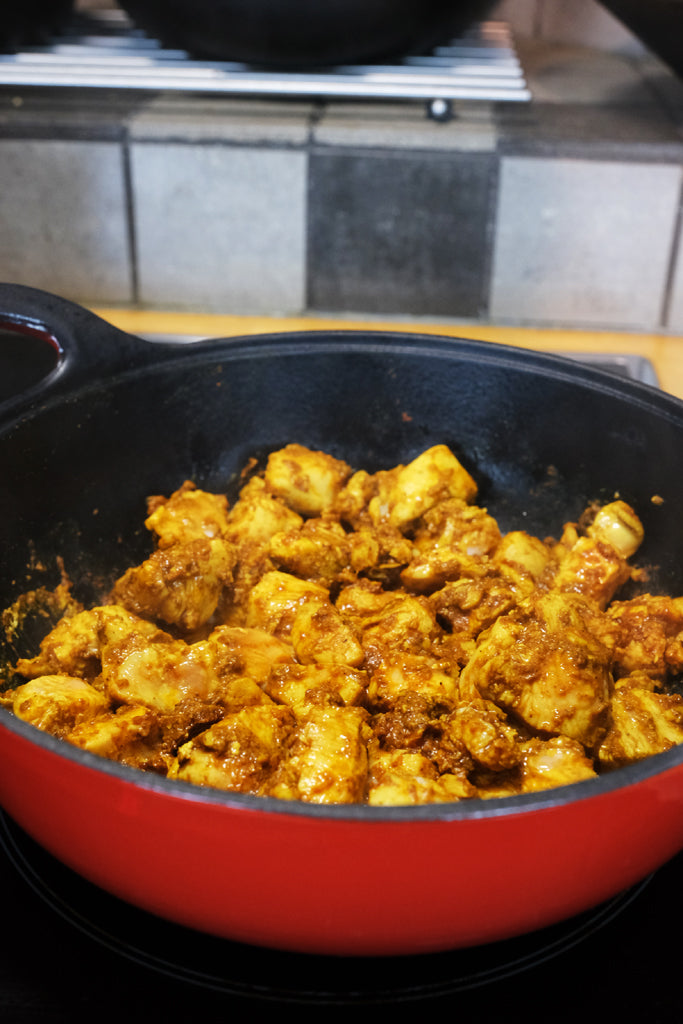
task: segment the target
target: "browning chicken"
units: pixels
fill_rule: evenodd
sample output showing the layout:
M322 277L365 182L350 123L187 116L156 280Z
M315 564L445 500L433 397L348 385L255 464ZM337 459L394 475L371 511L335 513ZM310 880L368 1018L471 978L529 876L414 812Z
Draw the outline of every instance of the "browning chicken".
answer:
M170 497L149 497L145 522L153 546L146 560L122 573L104 604L85 610L70 600L33 657L20 659L14 668L24 683L0 693L0 701L20 718L84 750L183 782L285 800L382 806L507 797L584 781L683 743L683 700L676 688L683 666L683 599L647 594L614 600L621 586L639 574L629 564L644 536L636 512L621 500L587 509L578 522L561 523L559 540L537 538L518 528L504 534L488 509L476 504L477 483L448 447L437 444L403 465L370 473L323 452L290 443L244 480L234 505L185 481Z

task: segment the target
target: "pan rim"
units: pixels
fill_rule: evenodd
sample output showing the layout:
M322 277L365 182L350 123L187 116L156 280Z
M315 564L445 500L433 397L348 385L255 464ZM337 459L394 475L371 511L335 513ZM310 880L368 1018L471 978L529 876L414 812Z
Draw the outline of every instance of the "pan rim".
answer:
M241 793L172 779L117 762L77 747L18 718L8 708L0 708L0 732L5 729L50 755L65 759L81 770L103 775L148 795L242 812L309 819L313 822L335 822L349 824L434 824L512 818L561 808L578 803L602 798L619 791L631 789L683 766L683 745L676 746L635 763L589 779L532 793L489 799L474 798L457 801L415 805L373 806L362 804L321 804Z
M78 401L103 385L109 387L143 375L207 363L207 354L225 363L242 359L267 358L274 354L298 357L316 347L320 354L356 353L441 358L451 361L484 362L558 380L566 380L602 394L611 393L671 421L683 424L683 400L646 383L617 377L600 367L579 363L560 353L543 352L491 341L412 332L350 329L279 332L224 338L211 338L188 345L149 343L159 357L115 371L105 380L86 380L62 391L35 395L35 388L22 406L0 410L0 437L59 403ZM351 823L406 823L484 820L550 810L580 801L595 799L642 783L683 765L683 745L598 777L539 792L506 797L413 806L371 807L364 805L323 805L223 791L167 778L121 764L77 748L17 718L8 710L0 707L0 726L56 756L64 757L83 768L108 775L147 792L228 809Z
M72 356L66 345L58 366L23 395L0 404L0 436L28 419L47 411L56 403L73 402L89 396L93 391L182 367L189 372L194 367L247 360L318 355L347 355L410 356L471 364L490 364L501 369L511 369L559 381L567 380L590 390L626 398L635 404L657 409L658 414L683 421L683 400L650 383L618 376L595 364L583 363L561 352L542 351L499 342L429 333L350 328L290 331L207 338L183 345L170 339L149 341L131 336L148 356L128 365L111 368L111 372L94 374L89 378L71 381L69 375L76 356Z

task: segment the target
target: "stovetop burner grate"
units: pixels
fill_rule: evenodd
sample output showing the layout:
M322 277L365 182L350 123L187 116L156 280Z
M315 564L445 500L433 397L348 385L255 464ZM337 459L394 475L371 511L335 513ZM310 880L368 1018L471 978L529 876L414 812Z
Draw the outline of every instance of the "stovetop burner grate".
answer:
M193 59L186 51L165 49L160 42L137 29L122 10L106 9L76 14L67 28L45 45L27 47L14 54L0 54L0 85L124 89L278 97L332 99L418 100L426 103L433 117L447 115L453 100L476 100L498 102L530 100L530 95L508 26L501 22L482 22L458 38L424 56L413 55L389 64L340 66L316 71L287 72L259 70L240 63Z

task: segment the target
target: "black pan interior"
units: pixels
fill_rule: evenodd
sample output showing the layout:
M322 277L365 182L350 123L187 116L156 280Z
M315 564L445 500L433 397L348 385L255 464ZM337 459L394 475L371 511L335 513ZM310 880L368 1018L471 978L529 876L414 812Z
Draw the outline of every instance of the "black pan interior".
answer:
M291 441L322 449L370 471L404 463L432 444L448 443L479 482L480 498L505 529L524 529L542 536L558 536L565 521L577 519L590 500L610 500L617 494L633 504L643 520L647 538L638 560L654 567L650 588L683 594L683 561L678 517L683 497L681 466L683 415L680 402L650 388L566 361L493 345L416 336L343 333L307 334L159 348L159 361L103 376L65 396L45 397L22 415L0 421L0 528L3 534L0 603L4 609L23 591L59 581L59 555L81 601L99 600L118 573L150 551L150 539L142 524L147 494L168 494L188 478L205 488L236 494L241 470L250 458L263 460L270 451Z

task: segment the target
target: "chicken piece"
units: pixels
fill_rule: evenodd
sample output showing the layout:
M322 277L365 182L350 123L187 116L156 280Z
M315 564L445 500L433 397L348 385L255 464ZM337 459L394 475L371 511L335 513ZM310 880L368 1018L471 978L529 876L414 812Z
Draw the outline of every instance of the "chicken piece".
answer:
M414 554L412 560L401 572L401 581L408 589L429 592L441 586L447 581L468 575L494 552L501 540L501 536L497 523L484 508L467 504L464 500L454 498L439 503L427 511L420 520L413 539Z
M280 450L272 453L268 459L264 476L265 487L269 492L283 499L287 506L303 516L318 516L332 507L341 489L351 473L351 468L343 461L323 452L315 451L298 444L289 444Z
M269 555L270 539L279 533L287 533L301 526L303 519L280 500L267 493L262 477L252 477L240 492L240 496L228 513L228 525L226 538L234 547L236 564L233 569L233 583L229 592L225 592L226 607L221 609L222 620L237 625L243 624L246 613L246 604L250 590L264 574L276 568Z
M366 672L341 664L312 664L300 665L296 664L289 666L275 666L263 688L265 693L278 703L285 704L301 714L312 705L328 704L334 706L342 706L359 705L363 699L368 685L368 678Z
M453 710L439 717L434 730L435 737L434 748L426 748L429 757L435 760L443 749L462 747L476 768L495 773L506 772L516 767L520 761L520 736L510 724L504 712L489 700L460 701Z
M408 464L375 474L376 493L369 502L368 510L374 525L386 522L403 532L436 504L453 497L470 503L477 494L477 484L446 445L436 445L424 452Z
M294 619L301 605L307 601L322 603L329 600L329 593L326 587L311 581L306 581L277 570L272 570L264 575L252 589L249 595L246 618L247 627L260 629L282 639L289 639Z
M123 640L106 645L102 652L102 680L107 697L113 702L142 706L162 712L169 712L189 693L207 699L214 678L210 668L196 657L196 651L183 641L170 638L162 642L151 642L144 636L132 635Z
M452 497L439 502L427 510L418 521L413 540L414 547L420 552L429 552L435 548L459 551L468 558L479 559L489 557L495 552L502 539L498 524L485 508L470 504L465 499Z
M232 713L248 706L273 703L261 684L248 676L230 676L217 682L206 700L198 702L197 711L201 702L202 713L207 719L211 718L211 708L215 707ZM187 702L193 697L183 699L180 705L176 706L169 717L169 722L175 723ZM166 723L167 732L170 728ZM222 713L215 716L222 717Z
M466 578L446 583L444 587L432 594L429 599L432 610L438 622L444 625L453 634L474 640L500 616L512 610L517 604L516 594L510 583L494 571L479 577Z
M247 675L261 684L265 682L274 666L290 665L294 663L294 653L291 645L261 629L220 625L214 629L206 640L195 645L212 651L212 662L216 673L224 678L227 674L237 675Z
M42 641L39 655L30 659L20 659L16 665L16 672L28 678L34 678L42 675L63 674L93 679L101 670L101 653L104 645L115 640L121 640L133 634L152 642L166 636L157 626L116 605L106 605L84 610L70 617L61 619Z
M476 796L476 790L464 775L447 773L440 775L431 760L418 751L394 749L383 750L371 748L370 752L367 791L367 803L372 806L401 806L456 801Z
M622 500L616 500L599 509L586 531L588 536L607 544L615 550L625 559L632 557L641 545L644 537L644 530L641 522L632 507Z
M395 566L404 564L409 554L409 545L402 536L391 530L391 537L388 536L389 531L375 530L360 528L348 535L350 569L356 574L367 573L367 575L389 573Z
M642 525L633 510L625 502L617 501L605 506L599 511L588 528L585 536L580 536L564 556L553 580L553 589L578 593L596 602L599 608L604 609L617 591L630 578L631 570L627 560L637 549L643 537Z
M421 749L426 733L434 727L439 717L455 707L455 702L443 701L439 699L430 699L425 695L410 691L397 697L388 710L372 715L373 734L381 749Z
M363 799L367 775L367 741L370 734L366 711L360 707L311 707L299 721L292 746L279 766L262 789L264 795L322 804L338 804L357 803Z
M46 675L35 678L15 688L11 695L13 713L19 718L57 737L64 738L80 723L88 721L107 708L107 700L101 692L84 680L66 675Z
M357 470L347 479L344 486L339 490L329 511L343 523L347 524L355 530L368 526L371 522L368 510L368 505L377 492L377 478L364 470Z
M278 571L274 571L266 574L252 590L249 596L246 621L248 626L265 630L280 638L290 639L297 659L304 662L342 663L357 667L363 663L363 651L352 630L343 620L333 605L325 588Z
M456 701L459 695L458 672L451 664L441 662L436 658L426 654L405 653L399 652L395 653L387 652L379 663L373 666L370 672L370 680L367 690L367 698L371 707L381 710L385 710L392 707L398 698L410 693L422 695L431 701L446 703Z
M335 606L346 622L350 623L361 637L363 646L371 661L376 660L385 649L421 652L428 650L431 642L441 635L433 612L427 599L400 591L384 591L377 582L362 581L343 589L338 596Z
M610 709L610 722L607 734L597 751L598 762L602 768L613 769L637 762L656 753L660 753L683 742L683 697L676 693L659 693L639 684L641 680L636 676L635 685L620 685L613 694Z
M157 717L149 708L134 705L122 707L114 711L107 711L88 720L79 722L66 737L71 744L95 754L137 768L165 773L165 762L158 749L161 733Z
M275 534L295 529L303 523L303 517L287 506L282 499L274 496L268 491L265 482L261 477L256 476L249 479L240 491L238 499L228 512L226 536L240 552L240 557L248 556L248 548L255 547L261 550L269 544L270 540Z
M185 543L195 540L216 539L225 536L228 527L227 518L228 503L226 496L211 493L198 489L191 481L187 481L168 498L156 497L148 499L148 515L144 525L156 534L158 547L167 548L177 543Z
M303 602L297 610L292 622L290 637L297 659L304 664L316 663L324 665L343 665L358 668L364 664L365 656L363 648L350 626L342 618L337 610L328 598L318 598L314 597Z
M159 620L189 632L195 631L209 622L216 610L223 590L231 583L235 557L233 547L223 539L205 539L176 544L157 550L139 566L128 569L112 588L112 599L141 617Z
M413 549L412 542L394 527L387 523L381 523L376 526L372 524L352 535L357 538L364 538L365 542L375 550L374 564L366 566L365 572L368 578L379 581L384 585L392 587L398 583L401 570L408 565L413 556Z
M520 791L524 793L540 791L573 783L596 777L596 772L592 762L587 756L582 745L577 741L565 736L560 736L545 740L534 738L521 745L521 782Z
M611 651L599 637L602 612L576 594L550 593L529 601L498 619L479 639L475 653L460 675L460 691L463 699L487 698L535 730L576 739L590 748L603 737L611 682L610 667Z
M317 580L329 584L335 581L350 580L354 575L351 565L353 547L348 534L336 520L321 517L307 520L301 526L288 531L275 534L271 539L268 551L270 559L276 567L308 580Z
M555 576L553 586L555 590L577 593L594 600L599 607L604 609L616 592L629 578L630 570L625 560L615 549L601 541L586 537L580 537L576 544L562 563Z
M680 672L683 667L683 604L675 599L645 594L630 600L613 602L607 610L607 615L616 628L616 633L613 656L615 675L628 675L635 671L643 671L655 679L664 681L670 674Z
M270 703L250 706L226 716L181 747L168 772L168 777L204 786L245 793L259 793L284 756L293 739L296 726L295 716L290 709Z
M102 654L102 675L105 688L111 699L118 702L141 704L161 712L169 712L187 698L197 698L203 701L220 700L224 703L235 703L230 691L234 680L242 677L251 678L256 689L266 681L273 665L292 663L292 648L260 630L219 626L204 640L193 644L161 634L155 643L143 635L133 634L104 646ZM255 702L250 695L248 703Z
M526 598L533 594L551 561L551 550L542 542L520 531L513 531L504 536L490 557L470 565L462 578L448 582L440 589L430 595L430 604L439 622L456 635L474 639L500 616L510 611Z
M426 598L381 589L378 584L363 582L344 589L339 596L336 606L342 616L360 636L365 665L371 675L367 695L371 706L386 710L401 695L412 691L430 698L449 700L457 697L459 667L449 647L442 645L442 634Z
M501 540L491 557L492 565L511 586L515 594L519 597L529 596L542 580L553 563L553 554L549 545L523 531L509 531Z

